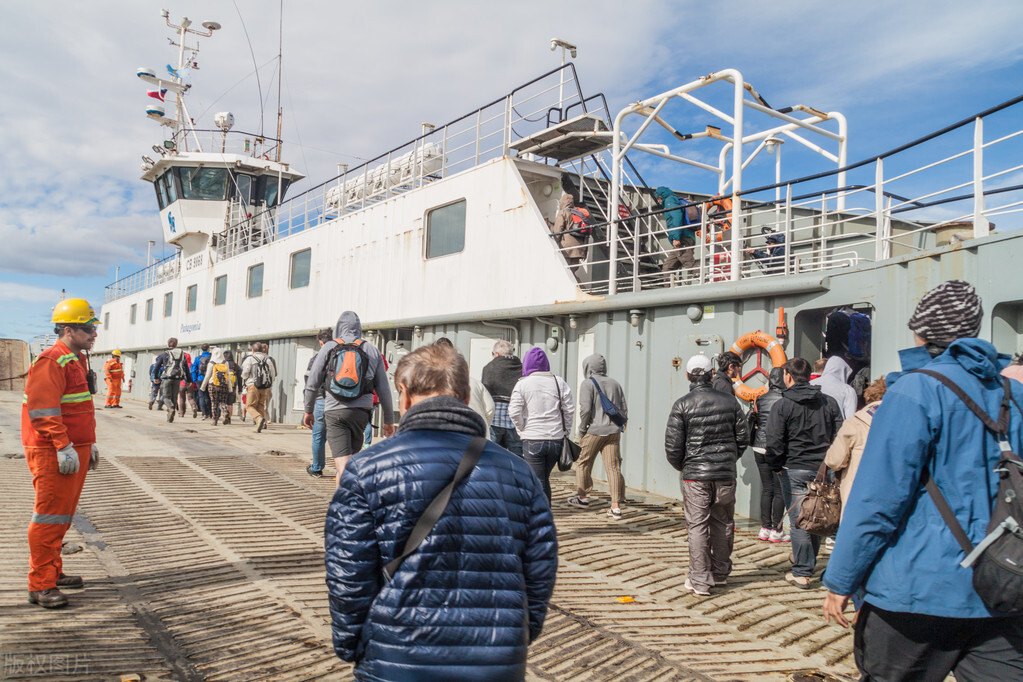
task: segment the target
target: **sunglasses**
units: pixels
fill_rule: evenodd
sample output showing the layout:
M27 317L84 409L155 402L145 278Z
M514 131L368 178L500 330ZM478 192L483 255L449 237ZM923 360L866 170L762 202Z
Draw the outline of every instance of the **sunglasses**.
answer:
M82 331L88 334L92 334L96 329L96 325L90 324L86 325L78 324L73 325L66 325L76 330Z

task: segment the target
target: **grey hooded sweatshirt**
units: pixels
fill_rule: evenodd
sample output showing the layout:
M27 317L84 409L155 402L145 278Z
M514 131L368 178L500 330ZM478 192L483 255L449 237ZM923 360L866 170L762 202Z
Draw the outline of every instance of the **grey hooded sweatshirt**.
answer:
M811 380L809 384L819 386L824 394L834 398L838 404L842 414L843 419L850 419L857 410L857 397L855 391L848 382L851 373L851 369L844 359L836 355L829 358L820 377Z
M615 380L606 376L606 360L601 354L593 354L583 360L582 368L585 379L580 386L578 399L579 411L579 433L600 436L614 435L622 430L612 422L603 410L598 392L590 378L594 378L604 394L616 407L623 416L628 417L626 400L621 385Z
M373 344L364 341L361 346L369 359L369 374L380 403L385 424L394 424L394 418L392 398L381 353ZM312 413L321 387L323 386L328 373L327 360L331 352L338 344L334 339L325 343L316 356L310 369L304 392L305 413ZM334 336L345 342L351 342L362 338L362 328L358 315L351 311L345 311L340 315L334 330ZM373 409L373 397L371 392L350 401L340 401L328 390L325 395L324 412L335 410L355 408Z

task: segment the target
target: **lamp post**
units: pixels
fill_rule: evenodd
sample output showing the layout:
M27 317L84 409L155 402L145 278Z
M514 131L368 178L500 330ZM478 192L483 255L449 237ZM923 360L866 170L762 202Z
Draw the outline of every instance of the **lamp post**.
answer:
M561 66L564 67L566 63L566 52L570 53L571 56L574 60L577 56L577 46L570 43L562 39L552 38L550 42L550 50L555 51L559 46L561 49ZM562 68L559 79L559 108L562 107L563 101L564 69Z

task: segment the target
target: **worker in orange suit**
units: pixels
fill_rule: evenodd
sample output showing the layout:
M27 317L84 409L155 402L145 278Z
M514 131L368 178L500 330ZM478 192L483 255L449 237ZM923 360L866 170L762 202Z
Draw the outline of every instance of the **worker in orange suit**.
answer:
M88 469L96 469L99 461L94 408L85 352L92 348L97 336L96 325L98 321L89 303L82 299L68 299L57 304L52 317L59 340L38 356L28 372L22 414L22 440L35 491L34 511L28 530L30 565L28 576L28 601L46 608L59 608L67 605L68 599L59 588L83 588L82 577L63 574L61 552L63 539L72 522Z
M121 390L124 379L124 371L121 362L121 353L118 349L111 352L111 357L104 365L104 371L107 388L107 394L105 408L121 408L120 404Z

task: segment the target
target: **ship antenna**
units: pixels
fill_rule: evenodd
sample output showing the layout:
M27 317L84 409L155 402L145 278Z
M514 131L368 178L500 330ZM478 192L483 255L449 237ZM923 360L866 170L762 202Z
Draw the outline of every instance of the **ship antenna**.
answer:
M248 32L236 0L233 0L233 3L240 20L250 51L250 53L254 66L260 105L260 137L263 137L264 129L264 122L263 101L259 68Z
M283 5L283 0L280 0L279 21L279 43L277 79L278 79L278 106L277 145L275 160L280 163L282 140L282 119L281 96L281 87L283 75L282 68ZM278 182L278 187L280 187L280 178Z
M179 26L170 22L168 10L164 9L160 12L168 27L178 31L178 43L171 40L171 44L179 47L179 53L176 69L172 69L168 64L168 70L174 82L181 86L188 74L185 58L185 52L186 48L190 50L189 62L193 61L198 52L198 43L193 47L187 47L186 42L187 34L192 34L199 37L211 37L215 31L220 29L221 25L214 21L203 21L202 26L206 31L201 31L189 28L193 22L184 16ZM182 145L187 147L187 131L191 130L197 146L201 152L201 146L184 103L185 86L177 89L176 94L176 112L173 126L174 132L173 139L177 140L180 134Z

